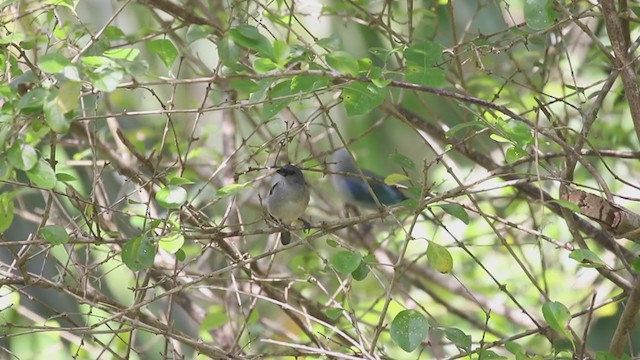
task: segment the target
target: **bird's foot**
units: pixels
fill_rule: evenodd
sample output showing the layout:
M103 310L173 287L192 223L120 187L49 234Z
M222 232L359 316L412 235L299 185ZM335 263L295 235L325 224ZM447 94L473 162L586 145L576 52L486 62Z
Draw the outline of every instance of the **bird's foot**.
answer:
M305 233L309 233L309 232L311 228L311 224L305 220L301 218L297 218L303 223Z

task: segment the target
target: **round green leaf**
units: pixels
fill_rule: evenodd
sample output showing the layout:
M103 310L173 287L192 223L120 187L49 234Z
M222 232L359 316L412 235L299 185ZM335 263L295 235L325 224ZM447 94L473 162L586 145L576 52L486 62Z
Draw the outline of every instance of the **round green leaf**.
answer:
M408 66L404 76L405 81L416 84L426 86L437 87L441 86L444 82L445 78L445 73L443 69L437 68L426 68L418 66L412 65L413 66Z
M63 226L57 225L49 225L43 227L40 231L41 236L48 242L53 245L57 245L64 244L68 243L69 237L66 231Z
M76 81L65 81L62 85L59 90L58 94L55 99L62 112L65 114L74 110L79 106L79 101L81 93L82 87L81 83Z
M464 207L458 204L438 204L440 205L436 205L436 206L441 208L447 213L457 218L466 224L469 224L469 216Z
M19 101L17 106L17 110L24 113L31 113L35 111L40 111L50 91L42 88L36 88L31 90L27 93L23 95Z
M407 176L403 174L399 173L393 173L384 178L384 182L388 185L395 185L403 181L405 181L411 179Z
M157 39L149 42L148 45L149 50L158 55L167 68L171 68L176 58L178 57L179 53L171 41L167 39Z
M444 329L445 331L445 336L450 340L458 347L466 350L470 350L472 344L472 340L471 336L466 334L460 329L451 327L448 327Z
M607 266L605 262L599 258L599 256L590 250L586 249L577 249L572 251L569 257L581 263L582 266L587 267L592 267L594 268L603 267Z
M253 62L253 66L256 72L259 73L267 73L267 72L275 70L279 68L278 64L274 63L271 59L267 58L256 58Z
M549 301L543 305L542 310L543 316L545 320L549 325L553 329L569 338L570 338L571 333L566 329L571 319L571 315L567 307L562 303L553 301Z
M159 245L166 251L171 254L173 254L180 250L183 245L185 241L184 236L179 233L171 233L164 237L159 240Z
M40 159L35 167L26 172L27 176L32 183L42 188L47 189L53 189L57 183L56 175L50 164L43 159Z
M11 224L13 220L14 216L14 212L13 193L9 192L4 193L0 194L0 234L7 230Z
M451 272L453 265L453 261L452 257L447 248L440 245L430 240L427 250L427 258L429 265L438 271L442 273L447 273Z
M352 272L351 274L354 280L358 281L362 281L366 278L370 271L369 266L363 261L361 261L357 269Z
M531 28L535 30L542 30L554 24L558 14L552 7L553 5L553 0L526 0L524 6L525 23Z
M50 128L57 133L63 134L68 132L70 128L71 123L70 119L65 116L63 111L59 105L57 98L55 98L44 103L43 108L45 119Z
M38 156L36 150L31 145L24 143L15 143L9 150L7 155L10 163L17 169L27 171L34 167L38 161Z
M344 101L346 111L348 116L362 115L367 113L383 103L386 98L387 94L386 88L379 88L372 84L354 83L343 89L341 96Z
M343 310L342 308L328 308L323 311L330 319L335 320L339 318L342 314Z
M362 260L362 256L358 253L349 251L341 251L332 256L331 263L335 270L341 273L349 274L356 270L359 266Z
M223 308L219 305L212 305L208 310L207 314L200 324L200 331L209 331L220 327L228 322L228 318L227 314Z
M161 189L157 192L155 197L159 204L164 207L168 209L177 209L185 203L187 199L187 193L185 189L179 186L174 185L170 185Z
M128 241L123 248L121 255L122 260L128 268L134 271L142 270L152 266L155 255L155 250L150 240L143 234Z
M240 49L232 39L228 36L224 36L218 43L218 55L221 61L225 66L230 67L234 67L237 63L240 57Z
M359 66L358 62L350 53L342 51L336 51L330 53L325 56L325 59L328 65L335 70L341 73L350 75L357 76L359 71Z
M440 62L444 46L436 42L428 41L419 42L404 50L404 56L407 63L424 68L436 65Z
M71 61L66 58L62 55L58 53L51 53L41 57L37 63L39 68L43 71L49 73L57 73L63 70L66 66L71 65Z
M240 183L234 183L236 184L231 184L224 186L216 191L216 195L219 196L224 197L229 196L233 196L240 192L242 190L251 185L250 183L238 184Z
M140 50L135 48L120 48L116 49L109 49L102 54L113 59L118 59L128 61L132 61L136 59L140 53Z
M392 161L399 165L403 168L412 170L416 170L416 167L414 162L409 158L401 154L397 153L394 154L390 156L390 157Z
M242 47L257 51L259 55L273 59L274 59L272 46L268 39L263 35L262 35L256 27L249 25L241 25L230 30L229 34L232 40L238 45Z
M391 338L400 348L407 352L410 352L416 349L426 337L428 333L429 325L425 317L417 311L413 310L403 310L392 321L390 329Z

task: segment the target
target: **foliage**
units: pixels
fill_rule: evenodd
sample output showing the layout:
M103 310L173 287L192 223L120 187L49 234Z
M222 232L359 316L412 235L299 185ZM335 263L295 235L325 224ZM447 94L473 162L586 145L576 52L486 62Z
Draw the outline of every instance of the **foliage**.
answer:
M638 140L640 136L640 92L636 74L638 9L624 1L577 2L544 0L496 1L187 1L9 0L0 2L0 349L0 357L86 359L108 356L115 358L284 358L321 357L350 359L513 358L519 359L572 358L608 359L637 357L640 337L633 321L640 307L639 246L635 234L621 234L577 213L593 204L577 203L564 195L579 188L638 212ZM371 210L346 208L331 184L327 164L333 150L346 145L362 167L376 171L387 185L401 188L407 199L396 206ZM292 245L278 247L281 228L266 215L262 203L270 188L275 167L288 163L300 165L313 192L305 217L312 229L294 223Z

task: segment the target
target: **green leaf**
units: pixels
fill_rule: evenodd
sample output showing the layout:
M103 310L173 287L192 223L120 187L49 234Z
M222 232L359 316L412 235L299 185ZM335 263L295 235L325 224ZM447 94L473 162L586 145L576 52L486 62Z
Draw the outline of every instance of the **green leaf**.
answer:
M40 111L50 91L42 88L35 88L24 94L18 103L17 110L21 112L27 112Z
M92 67L99 68L103 68L113 67L117 66L117 63L116 63L112 60L106 57L102 56L85 56L81 58L81 62Z
M475 120L458 124L449 129L445 134L446 137L449 138L453 136L458 132L469 127L473 127L475 128L482 129L486 127L482 122Z
M73 0L45 0L44 3L53 5L66 7L69 8L75 15L75 7L77 2Z
M330 319L335 320L339 318L342 314L343 310L342 308L328 308L323 311Z
M170 178L169 183L171 185L177 185L194 184L194 182L186 178L177 176L175 176Z
M61 86L57 95L55 99L62 112L66 114L76 109L79 105L79 101L81 93L82 86L80 82L72 81L65 81Z
M57 73L63 70L67 66L72 65L71 61L66 58L62 55L58 53L51 53L46 55L45 55L40 58L37 64L39 68L43 71L47 73Z
M155 249L149 238L145 235L140 235L128 241L124 246L121 255L122 260L128 268L134 271L142 270L152 266L155 255Z
M553 0L526 0L524 4L524 14L526 23L532 30L542 30L554 24L555 21L559 14L553 9Z
M71 124L71 120L66 117L58 102L56 97L44 103L43 107L44 117L47 124L53 131L60 134L64 134L68 132Z
M349 85L343 89L341 96L344 101L346 111L348 116L362 115L367 113L383 103L386 98L387 94L386 88L379 88L372 84L366 84L358 82Z
M125 33L119 28L115 26L111 25L106 27L103 33L103 35L107 37L110 41L123 39L125 37Z
M445 81L445 73L443 69L437 68L427 68L411 65L413 66L408 66L404 76L405 81L416 84L426 86L434 87L438 87L443 85Z
M241 25L230 30L229 34L235 43L242 47L253 50L258 52L259 55L270 58L274 61L273 49L268 39L264 35L260 34L256 27L249 25Z
M251 80L247 79L233 79L230 83L231 87L236 90L249 94L253 93L259 90L261 88L258 84Z
M209 37L210 35L214 33L214 29L210 26L204 25L196 25L194 24L189 26L186 35L187 43L192 45L195 41Z
M399 173L393 173L385 177L384 182L388 185L395 185L403 181L405 181L411 179L407 176L403 174Z
M496 134L492 134L491 133L490 138L497 142L502 143L513 143L511 140L504 137L500 135Z
M522 150L515 146L512 146L507 149L506 155L506 159L509 164L513 163L529 155L525 150Z
M32 183L42 188L50 190L54 188L57 183L56 175L50 164L43 159L40 159L35 166L26 172L27 176Z
M409 158L403 155L398 153L395 153L390 156L391 160L403 168L412 170L416 170L416 167L414 162Z
M469 224L469 216L468 214L462 205L456 204L440 204L434 206L439 207L442 209L447 213L457 218L467 225Z
M417 43L406 49L405 49L403 54L408 65L410 64L424 68L428 68L438 64L440 62L444 48L443 46L436 42L428 41Z
M11 192L4 192L0 194L0 234L4 233L8 229L12 223L14 216L14 207L13 198L14 194Z
M276 115L290 103L293 99L291 96L286 98L277 100L273 100L264 104L261 116L262 119L265 120L269 119ZM291 95L291 80L286 80L275 85L268 93L268 98L272 99L285 96Z
M563 303L552 301L550 301L545 303L542 307L542 311L544 319L548 323L551 328L559 333L563 334L566 338L571 338L571 333L567 330L567 326L568 326L571 319L571 315L567 307Z
M186 255L185 251L181 248L175 254L177 260L180 261L184 261L186 259Z
M500 360L504 359L508 359L509 358L500 355L490 350L485 349L482 349L478 350L478 360L485 360L500 359Z
M135 60L140 54L140 50L135 48L120 48L114 49L107 50L102 54L113 59L125 60L130 62Z
M182 206L187 200L187 193L185 189L179 186L173 185L169 185L162 188L156 193L155 198L162 207L169 209L176 209Z
M216 196L225 197L230 196L234 196L244 189L248 187L251 187L251 183L247 183L239 184L241 183L236 183L234 184L230 184L225 186L221 188L216 191Z
M635 258L631 263L632 268L637 272L640 272L640 260L639 258Z
M511 341L507 341L505 344L505 349L511 353L518 356L518 355L522 355L526 354L526 350L522 346L515 342Z
M329 246L333 248L338 248L339 244L338 242L332 239L328 238L327 237L326 244Z
M393 341L395 343L402 349L407 352L410 352L414 350L425 340L428 333L429 325L425 317L417 311L413 310L402 310L392 321L390 328L390 334Z
M149 50L158 55L167 68L171 68L174 62L179 55L178 51L171 41L167 39L157 39L149 42L148 45Z
M21 33L14 33L7 35L3 35L0 39L0 45L14 43L19 43L25 39L25 34Z
M345 274L349 274L356 270L359 266L362 260L362 256L358 253L345 250L337 253L332 256L331 261L332 265L336 271Z
M622 354L622 356L613 355L612 353L603 351L598 351L600 352L596 352L595 360L632 360L632 358L627 354Z
M229 321L228 316L222 306L218 305L214 305L208 308L207 314L200 324L200 331L210 331L217 328L221 327Z
M291 93L306 93L321 89L327 87L330 83L329 79L325 77L321 76L309 75L299 75L293 77L291 81Z
M581 263L582 266L586 267L595 268L606 267L606 263L598 257L595 253L590 250L586 249L577 249L572 251L569 257Z
M447 248L442 246L438 244L433 241L429 241L428 247L426 252L427 256L428 264L435 269L441 273L445 274L451 272L453 267L453 260L451 255Z
M69 242L69 238L68 234L65 229L65 228L59 225L49 225L43 227L40 231L40 236L48 242L53 245L65 244Z
M267 73L267 72L275 70L279 68L278 64L274 63L271 59L267 58L262 58L258 57L253 60L253 66L256 72L259 73Z
M288 44L282 40L276 39L273 44L273 48L274 60L278 65L283 66L287 63L289 58L290 52L290 48Z
M471 349L472 341L471 336L466 334L461 330L457 328L451 327L447 327L443 330L445 330L445 336L455 345L460 348L464 349L468 351Z
M63 182L71 182L79 180L74 176L70 174L64 173L57 173L56 176L57 180Z
M328 65L333 69L343 74L349 74L347 75L357 76L359 71L359 67L358 62L350 53L342 51L337 51L329 53L324 57Z
M35 148L28 144L24 143L15 143L8 151L7 157L9 161L15 168L20 170L27 171L33 168L37 164L38 160L38 155Z
M367 262L361 261L358 267L351 274L354 280L359 281L361 281L365 279L368 275L370 271L370 267L365 263Z
M92 83L95 88L100 91L105 92L111 92L115 90L120 83L124 76L123 72L119 70L114 70L109 68L92 75Z
M180 250L184 244L185 240L184 236L178 232L172 232L159 240L159 244L161 248L162 248L169 253L173 254Z
M235 67L240 59L240 49L232 39L227 35L220 40L218 44L218 55L223 65L230 67Z

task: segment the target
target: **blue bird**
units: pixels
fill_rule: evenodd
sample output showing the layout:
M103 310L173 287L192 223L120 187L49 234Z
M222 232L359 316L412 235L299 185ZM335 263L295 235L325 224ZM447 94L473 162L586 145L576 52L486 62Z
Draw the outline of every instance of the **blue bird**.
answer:
M366 180L366 184L361 176L351 156L346 148L342 148L334 152L328 169L335 174L332 174L332 181L335 188L347 202L364 208L377 209L377 205L369 189L370 187L377 198L380 204L387 206L397 204L408 198L396 187L387 185L382 178L369 170L361 169ZM354 175L346 175L340 173L348 173Z

